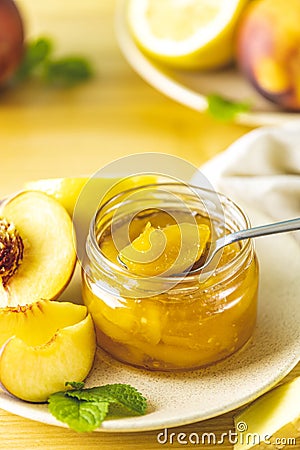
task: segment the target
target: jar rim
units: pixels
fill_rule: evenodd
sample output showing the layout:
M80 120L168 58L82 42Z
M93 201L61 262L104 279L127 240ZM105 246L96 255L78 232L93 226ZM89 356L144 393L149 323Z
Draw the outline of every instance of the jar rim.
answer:
M147 188L184 186L208 194L214 194L219 198L223 208L225 202L233 207L245 224L245 228L250 228L250 221L248 216L237 203L225 195L217 191L194 185L180 182L161 182L157 183L151 183L128 189L116 194L102 204L100 206L94 215L89 228L89 237L88 241L92 246L92 253L99 266L103 268L103 265L109 268L110 270L134 279L139 280L143 279L143 276L131 273L124 266L124 268L107 258L101 249L97 241L96 232L98 218L102 211L111 204L113 205L117 200L125 195ZM212 273L218 275L223 273L230 272L230 268L234 266L246 254L251 245L252 239L243 240L240 251L231 259L226 263L216 268ZM162 282L174 282L182 280L182 275L172 275L166 276L161 275L154 277L146 277L150 279L158 278ZM200 270L198 274L186 273L184 279L190 281L188 282L198 281L202 271ZM206 280L211 274L204 269L203 273L206 275Z

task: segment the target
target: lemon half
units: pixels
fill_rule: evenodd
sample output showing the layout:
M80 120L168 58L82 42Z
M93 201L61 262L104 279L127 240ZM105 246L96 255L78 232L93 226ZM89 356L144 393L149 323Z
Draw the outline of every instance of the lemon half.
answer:
M128 0L127 7L127 19L130 30L137 44L149 55L163 62L174 66L190 68L213 69L221 67L229 63L233 57L233 46L235 27L242 11L249 0Z
M104 202L113 197L114 195L132 188L139 187L149 184L156 183L158 179L156 175L150 175L144 174L121 178L73 177L43 179L30 181L24 184L25 190L41 191L53 197L62 204L71 216L73 215L74 209L83 188L86 187L86 197L88 192L93 199L96 196L100 198L102 197L101 201Z

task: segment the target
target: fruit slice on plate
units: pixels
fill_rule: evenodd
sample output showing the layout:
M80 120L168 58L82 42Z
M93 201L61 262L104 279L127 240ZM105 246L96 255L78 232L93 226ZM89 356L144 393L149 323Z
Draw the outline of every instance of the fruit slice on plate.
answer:
M151 56L165 63L180 67L210 69L221 67L229 63L233 56L233 38L236 24L243 9L248 0L150 0L128 0L127 11L127 17L130 30L138 45Z
M41 300L32 304L23 306L0 308L0 347L10 338L14 336L18 337L29 345L43 345L51 339L58 329L73 325L84 319L87 314L87 309L84 305L79 305L67 302L61 302L46 300Z
M73 227L71 219L64 208L54 199L43 193L30 191L24 191L5 202L0 212L0 307L30 304L41 298L56 299L71 279L76 264L76 253L74 244Z
M11 338L6 344L3 349L0 361L0 379L2 384L10 393L23 400L34 402L45 402L52 393L66 389L65 383L69 381L82 381L86 378L92 367L96 348L94 327L90 314L85 319L71 326L58 330L51 340L44 345L32 346L28 344L18 337Z

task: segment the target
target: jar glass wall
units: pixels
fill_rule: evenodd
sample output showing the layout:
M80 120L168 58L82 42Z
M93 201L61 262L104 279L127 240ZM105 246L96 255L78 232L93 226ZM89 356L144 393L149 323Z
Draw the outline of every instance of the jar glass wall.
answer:
M198 275L143 277L130 273L118 260L118 240L125 236L133 239L138 236L149 221L156 226L166 226L185 219L183 208L189 211L196 222L210 226L213 239L227 233L248 227L248 220L240 208L225 196L203 189L184 186L174 183L136 189L119 194L100 208L91 225L86 247L87 257L82 271L83 281L83 299L93 317L96 329L98 345L119 360L136 366L154 370L183 370L196 368L217 362L235 352L247 342L252 334L256 320L258 277L258 265L251 239L228 246L210 269ZM115 229L117 239L113 239Z

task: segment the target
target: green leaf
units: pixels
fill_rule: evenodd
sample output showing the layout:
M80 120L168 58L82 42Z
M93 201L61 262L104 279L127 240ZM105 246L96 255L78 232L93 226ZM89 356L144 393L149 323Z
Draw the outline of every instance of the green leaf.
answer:
M48 401L49 403L49 410L57 419L67 424L71 428L78 432L89 432L94 430L99 427L107 415L109 406L109 402L103 402L83 401L66 396L64 392L58 392L50 396Z
M99 427L108 414L116 416L141 415L145 413L147 405L146 399L132 386L125 384L112 384L91 388L83 389L83 383L71 382L67 382L65 386L70 386L78 389L64 391L52 394L48 400L49 411L59 420L69 425L69 427L79 432L89 432Z
M22 61L16 72L14 76L14 82L19 82L24 80L30 77L34 73L36 69L40 67L42 63L44 63L51 53L52 49L52 43L50 39L45 37L41 37L31 42L27 43Z
M91 67L89 63L86 59L81 57L70 56L59 59L47 61L44 67L43 77L46 82L51 85L58 86L69 87L84 81L92 77L92 71Z
M219 120L228 121L235 119L237 115L241 113L246 112L250 110L251 106L248 102L235 102L225 98L217 94L211 94L207 96L208 104L208 111L210 115Z
M73 388L74 389L75 389L79 390L84 388L85 383L83 382L78 382L72 381L74 382L67 382L66 381L65 386L69 386Z
M146 399L132 386L125 384L111 384L82 390L71 390L66 392L66 396L75 397L80 400L91 401L106 401L112 404L118 404L122 410L126 409L130 413L136 415L141 415L145 413L147 405Z

